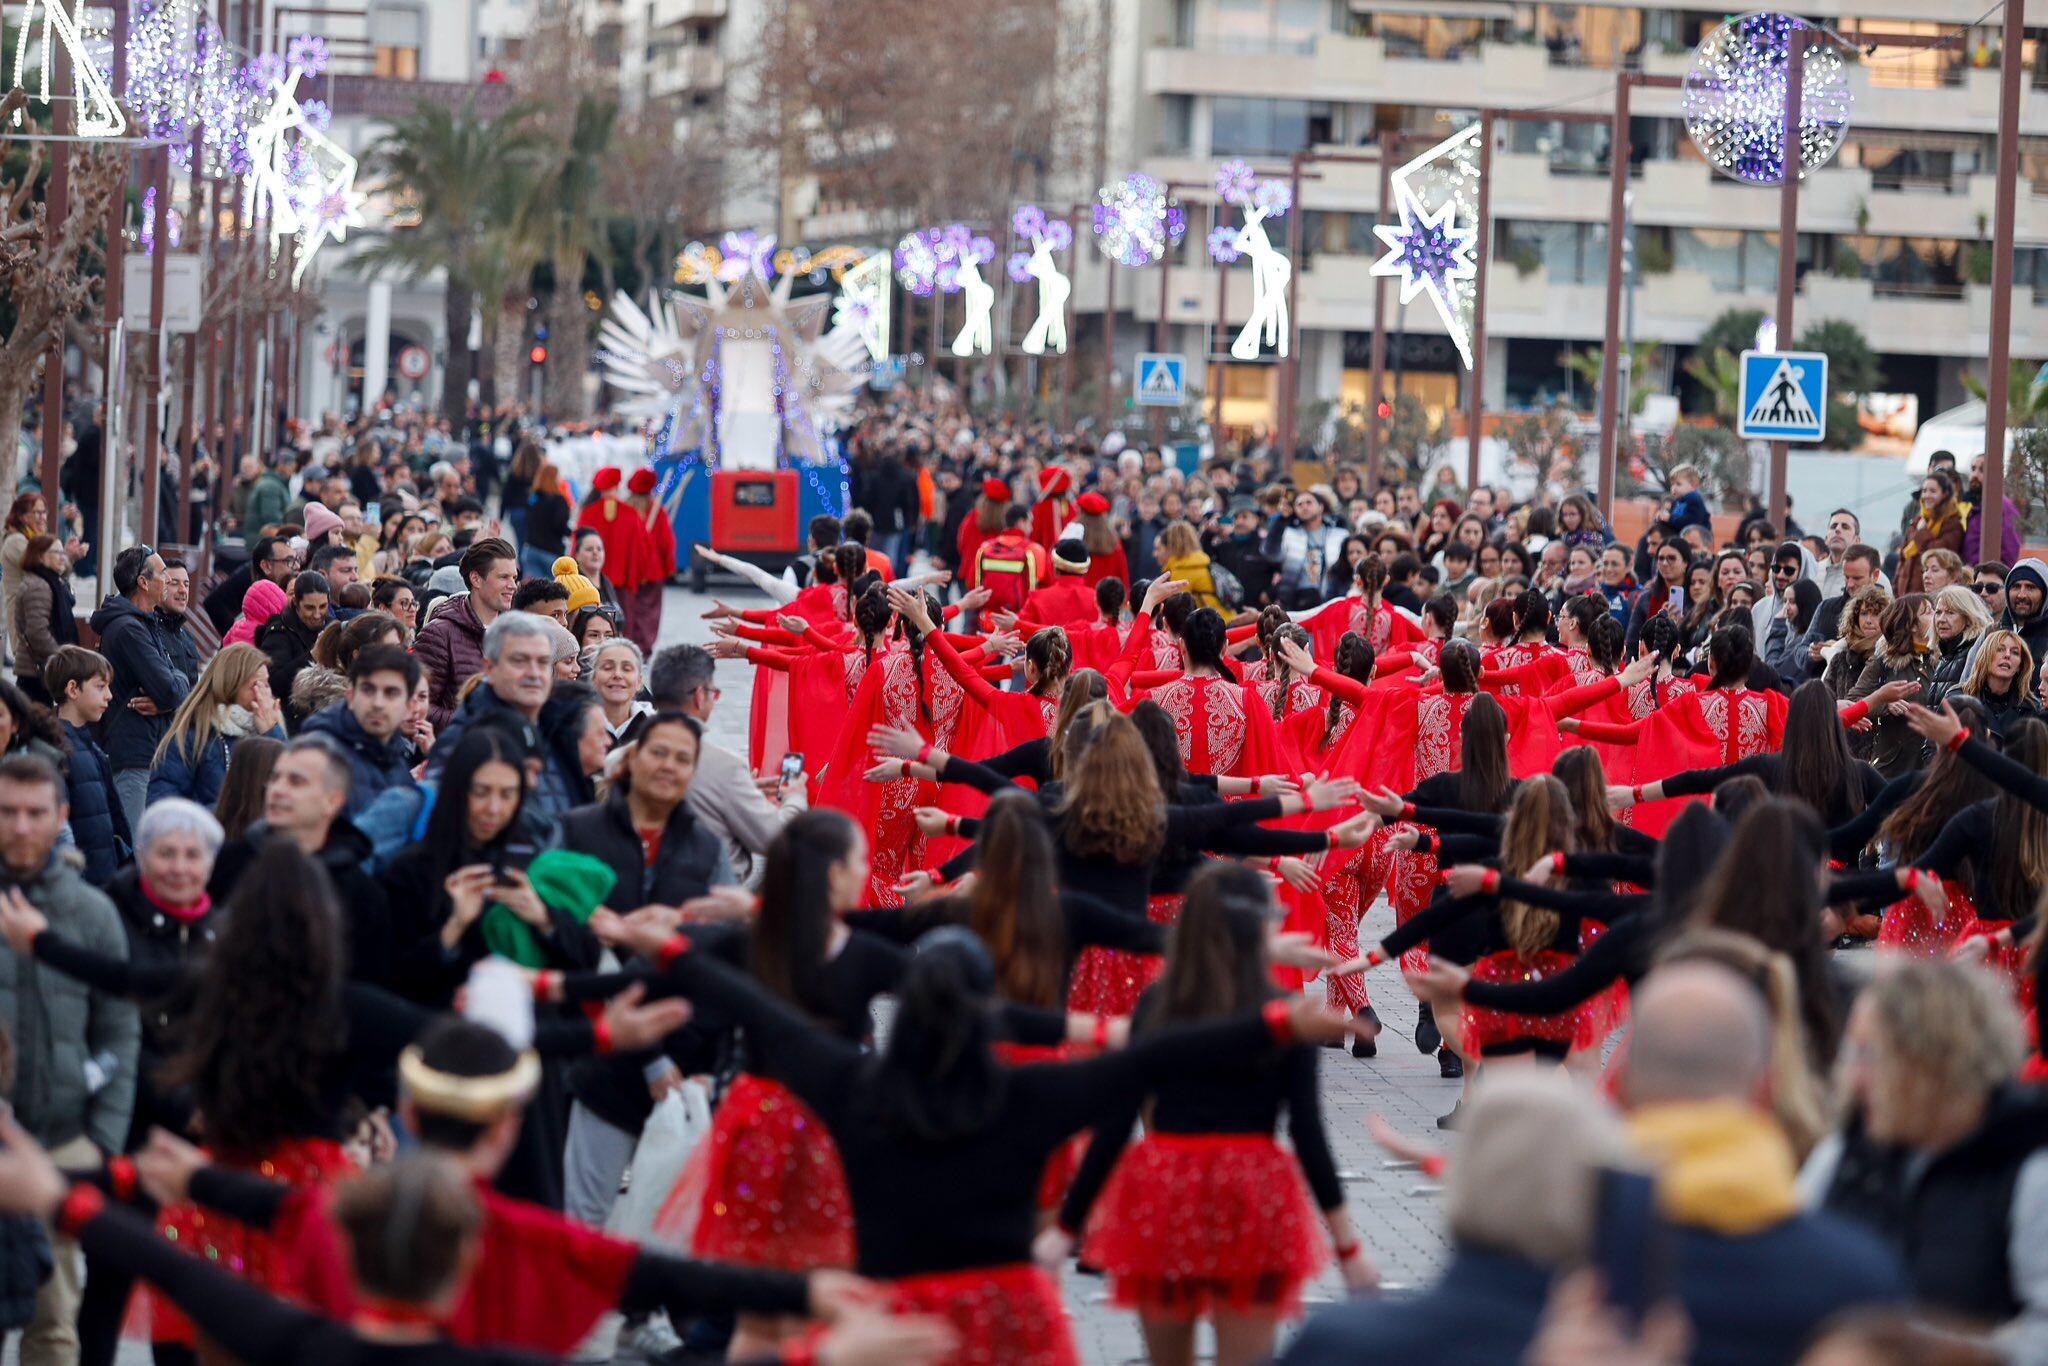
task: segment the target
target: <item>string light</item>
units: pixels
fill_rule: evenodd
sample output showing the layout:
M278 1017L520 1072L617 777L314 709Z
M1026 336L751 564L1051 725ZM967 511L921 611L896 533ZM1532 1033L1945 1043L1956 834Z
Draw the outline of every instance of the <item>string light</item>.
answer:
M1100 249L1118 263L1137 269L1161 261L1169 247L1178 244L1186 234L1185 212L1158 180L1140 171L1099 189L1091 223Z
M1683 104L1688 132L1709 163L1732 177L1762 186L1782 183L1785 169L1784 125L1787 102L1791 33L1804 29L1809 35L1803 54L1798 156L1800 177L1826 164L1840 147L1847 130L1852 99L1842 48L1794 16L1762 11L1726 20L1701 42L1684 83Z

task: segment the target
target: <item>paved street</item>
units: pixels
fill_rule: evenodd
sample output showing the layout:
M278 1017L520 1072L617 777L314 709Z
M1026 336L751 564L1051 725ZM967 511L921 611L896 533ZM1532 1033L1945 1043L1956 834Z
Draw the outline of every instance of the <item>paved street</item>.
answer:
M1364 1129L1367 1115L1380 1113L1404 1133L1436 1139L1435 1119L1455 1103L1460 1084L1438 1078L1435 1059L1418 1054L1410 1041L1415 1023L1415 1002L1389 967L1374 971L1373 1000L1387 1026L1378 1058L1364 1062L1333 1050L1325 1054L1322 1071L1325 1118L1336 1159L1346 1179L1352 1214L1385 1280L1396 1286L1427 1282L1442 1263L1446 1250L1437 1201L1413 1170L1389 1170ZM1106 1308L1103 1280L1069 1274L1066 1286L1084 1359L1092 1366L1115 1366L1144 1357L1135 1317ZM709 596L672 587L666 597L661 639L663 644L709 639L708 624L700 618L713 596L738 608L767 605L762 594L714 582ZM753 668L742 661L719 661L718 682L723 694L711 728L714 738L744 753ZM1328 1274L1310 1292L1313 1300L1326 1301L1342 1294L1336 1275ZM1366 923L1379 934L1391 928L1391 912L1381 901Z

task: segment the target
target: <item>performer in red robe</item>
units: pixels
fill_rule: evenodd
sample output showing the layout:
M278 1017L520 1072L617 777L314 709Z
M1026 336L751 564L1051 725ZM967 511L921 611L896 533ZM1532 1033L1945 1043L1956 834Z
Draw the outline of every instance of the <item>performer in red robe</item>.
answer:
M622 601L622 609L629 622L637 622L639 631L628 629L628 633L650 658L659 636L664 588L676 573L676 548L673 523L666 507L654 497L658 479L653 470L644 468L634 472L628 480L629 504L639 515L648 536L650 559L647 578L633 593L631 602Z
M1080 540L1069 539L1058 544L1052 551L1053 582L1031 591L1017 615L1020 630L1029 631L1054 626L1070 628L1089 625L1098 615L1095 591L1086 576L1092 559Z
M1092 585L1106 578L1117 578L1130 590L1130 575L1123 545L1110 519L1111 503L1102 493L1090 491L1076 499L1075 507L1082 529L1082 540L1090 555L1087 582Z
M592 482L595 495L579 515L578 526L595 529L606 545L606 574L617 590L623 618L623 631L650 654L656 637L641 619L647 598L639 591L651 582L654 586L654 601L659 603L660 557L644 516L618 495L622 474L616 466L606 466L597 471Z
M1055 464L1042 469L1038 476L1038 500L1032 507L1030 538L1049 552L1055 548L1067 527L1074 519L1074 505L1069 495L1072 485L1072 476L1064 466Z

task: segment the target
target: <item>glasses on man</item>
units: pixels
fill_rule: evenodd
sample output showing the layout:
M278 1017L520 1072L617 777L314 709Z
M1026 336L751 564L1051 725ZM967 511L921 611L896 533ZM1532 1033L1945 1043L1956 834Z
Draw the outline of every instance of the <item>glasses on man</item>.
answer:
M2003 590L2003 584L1995 582L1980 582L1975 585L1976 593L1984 597L1992 597Z
M1799 573L1800 565L1794 562L1783 562L1776 565L1773 572L1779 577L1790 577Z

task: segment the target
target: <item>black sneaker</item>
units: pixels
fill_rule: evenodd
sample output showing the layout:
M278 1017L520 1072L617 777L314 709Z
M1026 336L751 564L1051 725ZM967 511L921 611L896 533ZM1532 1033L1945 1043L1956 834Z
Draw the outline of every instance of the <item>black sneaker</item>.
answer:
M1454 1130L1459 1127L1461 1121L1462 1099L1454 1107L1452 1111L1438 1118L1437 1127L1442 1130Z
M1414 1041L1419 1052L1426 1055L1438 1051L1442 1043L1442 1036L1434 1019L1432 1005L1424 1001L1419 1008L1417 1025L1414 1036Z
M1461 1056L1446 1047L1438 1049L1437 1054L1440 1070L1440 1077L1444 1079L1462 1079L1465 1073L1464 1065Z

